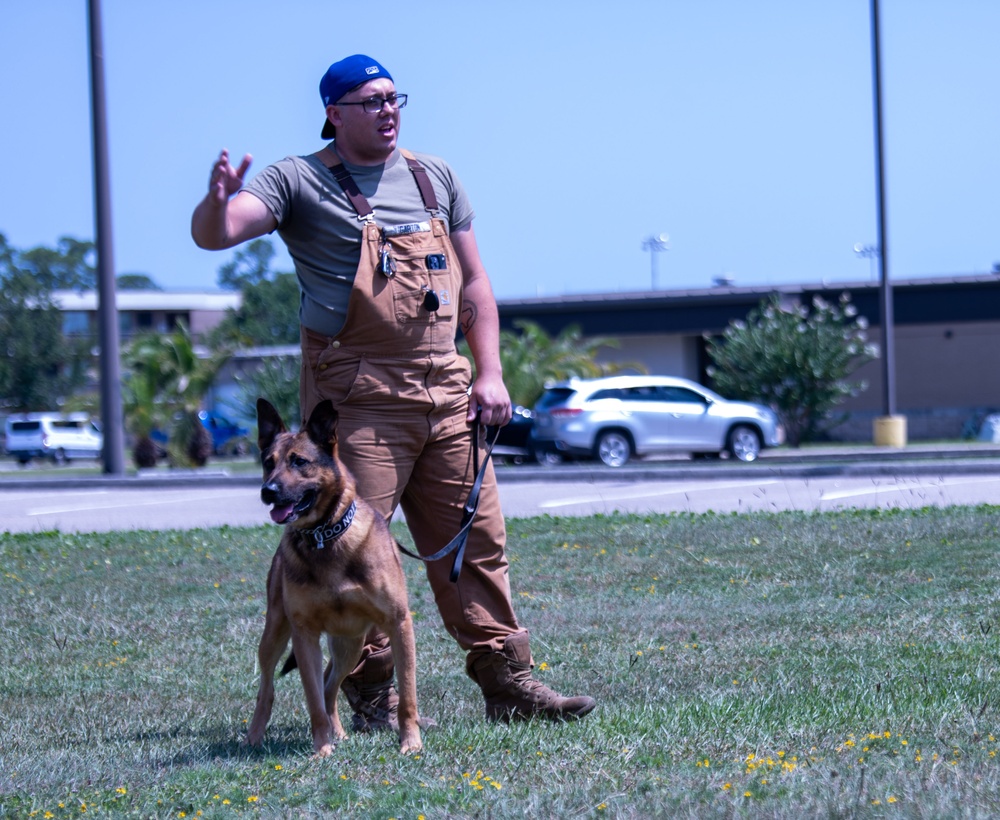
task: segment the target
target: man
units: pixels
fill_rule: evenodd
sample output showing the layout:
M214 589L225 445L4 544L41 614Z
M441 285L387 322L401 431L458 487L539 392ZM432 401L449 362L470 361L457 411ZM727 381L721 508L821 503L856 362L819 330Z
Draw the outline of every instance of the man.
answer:
M462 524L462 509L476 476L470 428L478 415L484 425L506 425L512 413L499 358L499 320L491 285L479 255L472 223L474 214L461 184L443 159L397 149L401 109L407 102L384 67L368 56L354 55L331 65L319 84L326 114L321 137L334 141L313 155L287 158L266 168L244 187L250 154L234 169L224 149L213 167L207 195L193 212L192 235L202 249L225 249L277 229L294 261L301 290L302 362L300 389L304 419L321 399L332 399L339 413L338 440L341 456L357 478L359 492L388 518L400 504L419 553L429 557L452 539ZM482 688L489 720L506 720L539 716L560 720L582 717L596 706L591 697L562 697L533 678L528 634L518 623L511 603L503 521L494 474L488 466L458 581L450 580L451 560L429 562L426 570L444 625L467 653L466 672ZM360 664L344 684L356 731L393 727L396 702L387 636L370 634ZM454 341L459 324L476 363L475 382L468 361L456 353Z

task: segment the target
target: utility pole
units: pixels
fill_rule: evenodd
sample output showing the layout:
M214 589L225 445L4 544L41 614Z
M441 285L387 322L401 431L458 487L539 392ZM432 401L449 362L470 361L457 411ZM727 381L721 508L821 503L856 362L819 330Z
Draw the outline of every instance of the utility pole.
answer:
M120 383L119 342L111 215L103 41L100 0L88 0L93 148L98 294L98 327L99 331L101 416L103 424L103 473L124 476L124 430Z
M893 298L889 273L884 174L884 147L882 117L879 12L879 0L871 0L871 19L873 66L873 83L878 239L877 244L881 276L880 283L880 293L882 353L882 368L884 395L884 417L875 419L874 434L874 443L902 447L906 444L906 418L896 415L896 403Z

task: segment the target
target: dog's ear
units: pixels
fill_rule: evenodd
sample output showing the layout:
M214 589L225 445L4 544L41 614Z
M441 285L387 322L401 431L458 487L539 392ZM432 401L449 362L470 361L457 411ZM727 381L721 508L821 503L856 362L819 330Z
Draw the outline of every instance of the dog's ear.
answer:
M310 439L327 454L332 455L337 445L336 428L338 414L330 400L322 400L313 410L306 424L306 429Z
M268 449L279 434L288 431L275 408L265 398L258 398L257 403L258 435L258 447L262 455Z

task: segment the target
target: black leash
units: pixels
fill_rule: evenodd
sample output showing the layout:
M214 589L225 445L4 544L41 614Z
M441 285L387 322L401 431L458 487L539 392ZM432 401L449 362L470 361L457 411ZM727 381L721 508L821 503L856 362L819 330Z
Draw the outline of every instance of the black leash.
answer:
M433 555L425 557L411 551L397 542L398 548L408 556L427 562L439 560L454 552L456 552L450 577L451 582L457 582L461 569L468 535L479 505L480 491L487 467L495 444L499 435L500 427L486 427L487 433L486 451L481 466L479 462L479 439L482 426L478 415L472 429L472 446L474 466L477 475L463 510L460 529L454 538L445 546Z

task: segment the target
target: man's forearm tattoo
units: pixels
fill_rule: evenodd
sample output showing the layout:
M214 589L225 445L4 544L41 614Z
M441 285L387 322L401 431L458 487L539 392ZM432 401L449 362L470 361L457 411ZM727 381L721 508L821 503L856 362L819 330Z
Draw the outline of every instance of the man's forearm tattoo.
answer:
M460 317L460 327L463 335L468 335L474 326L478 314L478 310L476 304L464 299Z

